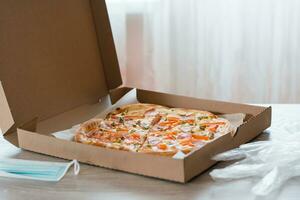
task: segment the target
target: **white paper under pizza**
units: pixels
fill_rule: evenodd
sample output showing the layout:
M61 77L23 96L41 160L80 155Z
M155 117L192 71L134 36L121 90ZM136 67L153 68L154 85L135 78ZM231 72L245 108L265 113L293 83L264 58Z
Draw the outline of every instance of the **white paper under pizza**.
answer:
M106 115L110 112L121 106L135 103L139 103L136 97L136 91L134 88L133 90L129 92L125 95L117 102L113 105L110 106L110 108L99 114L94 117L96 118L105 118ZM246 115L243 113L235 113L231 114L227 114L221 115L218 116L226 119L230 121L231 125L231 130L227 133L233 135L235 134L237 129L243 122ZM75 125L77 126L74 126L70 129L59 131L51 134L55 137L60 139L72 141L74 137L76 131L79 126L80 125ZM175 159L182 159L187 155L179 151L179 152L172 157Z

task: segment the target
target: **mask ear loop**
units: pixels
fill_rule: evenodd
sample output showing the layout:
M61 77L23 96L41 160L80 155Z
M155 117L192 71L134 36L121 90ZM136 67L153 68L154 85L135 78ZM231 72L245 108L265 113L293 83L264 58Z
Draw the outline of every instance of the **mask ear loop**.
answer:
M78 161L74 159L75 160L73 160L67 164L67 165L64 171L61 175L56 181L57 181L61 180L71 166L74 165L74 174L77 175L79 174L80 169L80 165Z
M77 175L79 174L80 170L80 165L78 161L77 160L73 160L70 164L71 165L69 166L74 165L74 174Z

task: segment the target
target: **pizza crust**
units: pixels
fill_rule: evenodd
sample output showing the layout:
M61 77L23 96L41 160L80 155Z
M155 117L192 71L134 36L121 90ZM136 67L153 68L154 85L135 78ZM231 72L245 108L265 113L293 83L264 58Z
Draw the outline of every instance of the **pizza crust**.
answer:
M163 106L152 104L144 104L138 103L136 104L130 104L119 107L115 110L107 114L106 119L111 117L113 115L117 115L121 113L126 111L127 116L128 115L143 116L147 110L149 110L153 108L156 109L168 109L168 108Z
M173 109L173 112L179 115L192 114L198 114L210 116L214 117L216 116L212 113L207 111L202 111L194 109L177 108L176 108L170 108L171 112Z

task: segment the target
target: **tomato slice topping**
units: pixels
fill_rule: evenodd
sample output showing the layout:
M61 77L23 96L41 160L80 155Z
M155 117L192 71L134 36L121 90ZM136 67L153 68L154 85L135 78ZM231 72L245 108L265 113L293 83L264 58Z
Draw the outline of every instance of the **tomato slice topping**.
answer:
M157 146L158 148L162 150L166 150L167 149L167 145L163 143L159 143Z

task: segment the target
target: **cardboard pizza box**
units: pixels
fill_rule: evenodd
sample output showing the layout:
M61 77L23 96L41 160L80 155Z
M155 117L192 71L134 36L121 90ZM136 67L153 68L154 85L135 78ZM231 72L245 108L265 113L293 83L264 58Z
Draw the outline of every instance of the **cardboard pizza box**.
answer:
M76 159L82 162L99 166L183 183L188 181L214 164L211 158L215 154L240 145L253 139L271 125L271 107L263 107L193 98L139 89L135 92L139 102L152 103L170 106L192 108L210 111L216 113L243 113L247 114L246 120L238 129L235 135L227 134L217 139L182 159L108 149L55 138L50 134L56 131L67 129L91 118L111 107L120 99L126 98L126 94L133 89L128 87L121 87L122 81L106 7L104 0L40 0L14 1L0 1L0 24L1 30L0 41L0 126L6 140L23 149L66 159Z

